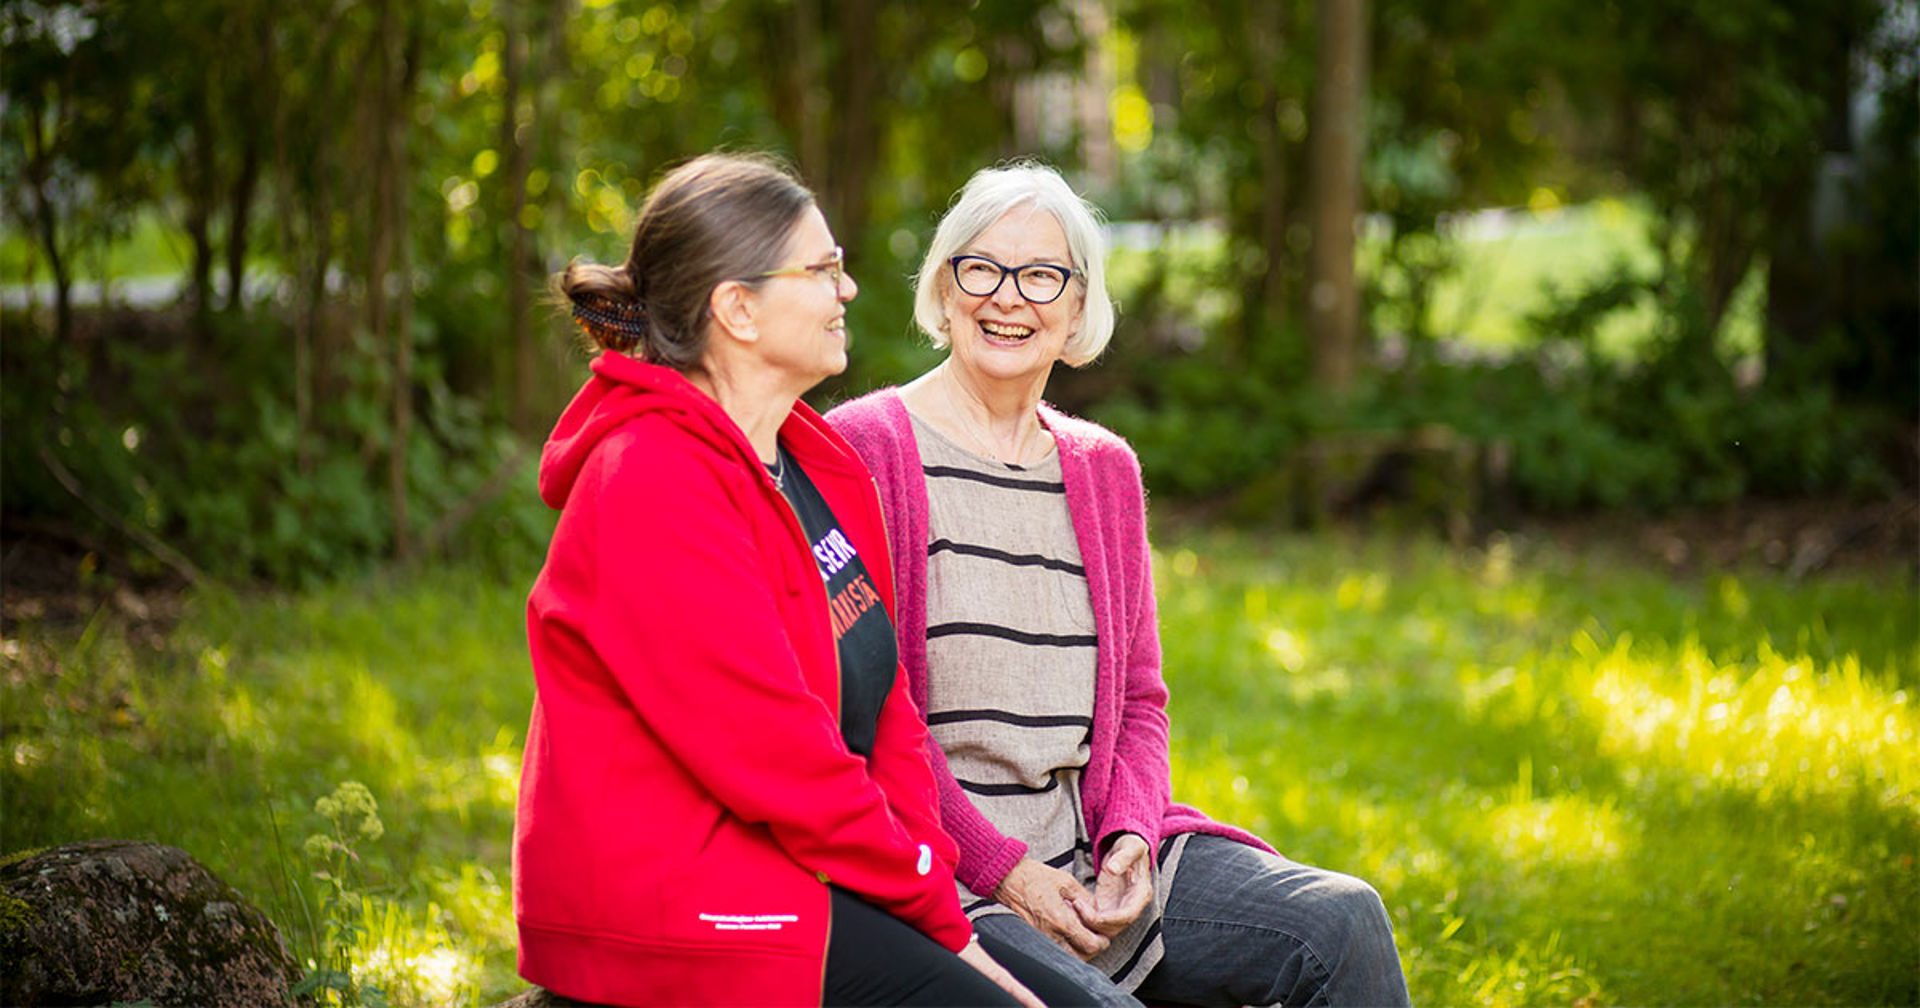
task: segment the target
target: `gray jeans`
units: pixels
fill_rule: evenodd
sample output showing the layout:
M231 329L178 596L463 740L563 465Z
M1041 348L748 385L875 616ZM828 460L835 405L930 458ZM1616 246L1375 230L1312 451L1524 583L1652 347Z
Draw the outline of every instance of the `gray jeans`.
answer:
M1282 1005L1404 1006L1409 997L1385 908L1373 887L1357 878L1301 864L1223 838L1192 835L1182 855L1162 921L1165 956L1136 993L1141 1000L1203 1006ZM1044 962L1086 990L1088 1004L1139 1007L1140 1002L1017 917L998 913L977 919L975 928Z

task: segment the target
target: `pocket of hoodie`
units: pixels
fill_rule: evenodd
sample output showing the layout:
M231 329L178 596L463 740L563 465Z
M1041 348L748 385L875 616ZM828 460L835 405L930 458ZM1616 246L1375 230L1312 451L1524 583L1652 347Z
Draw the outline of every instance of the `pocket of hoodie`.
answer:
M723 815L712 826L696 854L679 871L666 874L662 880L661 924L667 937L732 946L789 949L804 940L801 936L825 923L809 920L809 916L826 913L825 891L781 850L764 827L750 826Z

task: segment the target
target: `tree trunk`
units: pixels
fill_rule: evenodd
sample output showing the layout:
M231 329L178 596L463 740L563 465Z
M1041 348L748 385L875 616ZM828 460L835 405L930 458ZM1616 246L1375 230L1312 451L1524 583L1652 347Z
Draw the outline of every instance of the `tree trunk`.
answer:
M831 131L830 104L826 90L822 56L826 48L819 4L814 0L798 0L792 6L793 58L783 93L774 97L776 112L783 111L792 130L800 174L810 185L822 185L830 170ZM830 226L839 223L829 215ZM832 207L822 209L830 214Z
M372 160L375 202L367 278L368 326L376 344L388 347L390 405L388 483L393 552L402 559L410 555L407 473L407 452L411 423L411 339L412 299L408 243L405 182L409 103L417 64L418 20L403 26L397 0L380 0L376 41L375 155Z
M301 474L310 477L316 468L318 436L316 410L331 372L335 341L325 313L328 279L335 251L333 186L343 160L336 145L337 124L319 113L323 108L333 115L336 68L346 62L339 37L341 18L337 14L318 23L311 52L318 54L315 79L297 99L268 106L275 125L277 167L286 187L287 216L305 228L304 234L290 227L285 238L295 262L300 263L300 305L294 324L294 391L297 463ZM294 167L301 154L290 153L288 143L294 137L324 136L305 156L304 171Z
M315 469L317 436L315 406L330 366L325 311L327 279L333 258L332 199L332 171L325 167L313 175L312 189L306 194L304 213L309 247L302 252L303 273L300 310L295 322L294 383L297 464L302 475L312 475ZM323 81L330 81L331 75L323 72Z
M1274 324L1288 315L1287 277L1291 256L1286 234L1289 220L1287 150L1280 122L1280 91L1277 79L1286 41L1280 3L1256 3L1247 24L1248 64L1257 71L1258 113L1250 125L1258 164L1261 199L1250 221L1251 239L1263 254L1259 274L1249 277L1243 299L1243 340L1240 352L1273 331Z
M1313 372L1318 385L1336 393L1350 389L1357 373L1360 337L1359 302L1354 263L1355 227L1361 208L1360 170L1364 135L1364 96L1368 65L1367 0L1317 0L1319 58L1309 142L1309 184L1312 200L1307 319L1313 350Z
M243 305L243 282L252 204L258 181L261 157L258 136L250 129L244 129L240 169L232 189L228 215L226 258L227 311L235 311Z
M47 194L49 167L52 161L46 130L44 110L38 102L28 102L28 138L32 149L29 153L28 170L34 209L34 228L40 245L47 257L54 284L56 335L59 346L70 345L72 333L71 278L69 265L60 245L57 212Z
M1762 350L1768 380L1782 382L1781 388L1831 382L1832 374L1790 373L1806 366L1808 353L1837 322L1848 270L1835 259L1832 234L1845 225L1841 205L1842 181L1855 161L1851 99L1853 74L1833 71L1826 76L1821 151L1805 159L1780 187L1771 218ZM1842 67L1854 48L1852 33L1845 33L1834 62Z
M398 301L395 321L392 420L394 443L389 458L389 487L392 500L395 552L404 559L414 552L410 526L407 465L412 415L412 330L415 304L412 279L408 177L411 170L408 141L411 131L411 110L424 48L423 19L416 14L408 19L398 81L386 129L390 129L394 179L391 201L391 217L387 227L395 244L395 296Z
M522 141L522 123L534 128L522 111L522 83L526 74L528 39L522 25L522 4L507 1L496 7L503 35L501 72L502 84L502 120L499 146L502 154L504 194L499 206L507 236L505 292L506 337L512 360L510 421L514 429L526 434L531 428L530 330L528 312L530 299L528 266L531 244L523 219L527 203L531 158L528 144Z
M845 245L859 241L865 231L870 207L870 185L881 155L886 130L879 110L894 77L916 59L924 45L909 43L899 52L881 44L881 6L874 0L841 0L824 4L811 0L797 0L788 23L792 38L774 57L785 61L779 83L768 96L775 114L792 138L802 179L818 191L824 216Z
M241 158L230 193L227 218L226 274L227 288L226 309L233 312L244 304L244 276L253 208L266 155L264 146L274 126L272 110L279 106L277 62L273 27L265 13L248 5L244 9L249 63L247 76L228 88L227 100L234 111Z
M878 160L883 129L877 114L881 92L886 85L882 61L876 58L880 11L875 0L841 0L830 6L836 25L837 44L830 98L835 115L831 174L810 181L828 187L829 222L844 241L858 241L865 232L870 201L871 180Z
M207 92L208 82L198 82L200 91L190 99L193 115L188 137L190 148L183 159L187 178L186 191L186 226L192 247L189 280L189 302L196 327L204 338L205 318L212 308L211 280L215 257L211 232L217 188L215 167L218 151L212 98Z

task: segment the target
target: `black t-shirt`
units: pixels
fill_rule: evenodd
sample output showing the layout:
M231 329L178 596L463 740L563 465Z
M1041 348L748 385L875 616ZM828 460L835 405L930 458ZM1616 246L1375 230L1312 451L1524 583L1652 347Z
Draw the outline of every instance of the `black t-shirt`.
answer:
M782 476L782 489L797 514L825 583L841 671L841 732L850 749L864 757L871 755L881 709L894 683L899 658L894 629L867 570L823 497L789 453L781 446L775 471Z

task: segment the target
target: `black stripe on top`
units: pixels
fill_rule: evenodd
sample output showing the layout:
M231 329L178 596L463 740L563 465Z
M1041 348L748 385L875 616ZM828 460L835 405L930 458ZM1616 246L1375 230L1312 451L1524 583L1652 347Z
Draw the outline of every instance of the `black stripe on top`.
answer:
M1148 925L1132 956L1121 967L1110 974L1110 980L1120 981L1129 974L1158 936L1161 929L1162 918L1156 916Z
M949 478L969 480L1008 489L1063 494L1065 490L1064 482L1027 479L983 473L963 468L948 466L929 465L922 468L926 478Z
M1091 854L1091 844L1083 841L1076 843L1073 847L1058 855L1042 860L1044 864L1057 869L1066 870L1074 861L1077 854L1084 852Z
M1018 554L979 545L956 542L944 538L935 540L928 545L928 556L943 552L994 560L1014 566L1034 566L1084 577L1086 573L1084 565L1036 554Z
M991 721L1023 727L1076 727L1091 728L1093 718L1082 715L1026 715L995 709L956 709L930 713L926 720L929 725L974 721Z
M986 784L956 779L959 786L969 793L992 797L1005 796L1022 796L1048 793L1059 787L1059 779L1051 776L1044 786L1034 787L1022 784Z
M965 635L994 637L1028 645L1066 647L1096 647L1099 639L1094 635L1069 635L1034 633L1007 628L992 624L972 622L952 622L935 625L928 628L927 637L931 639L948 636Z

